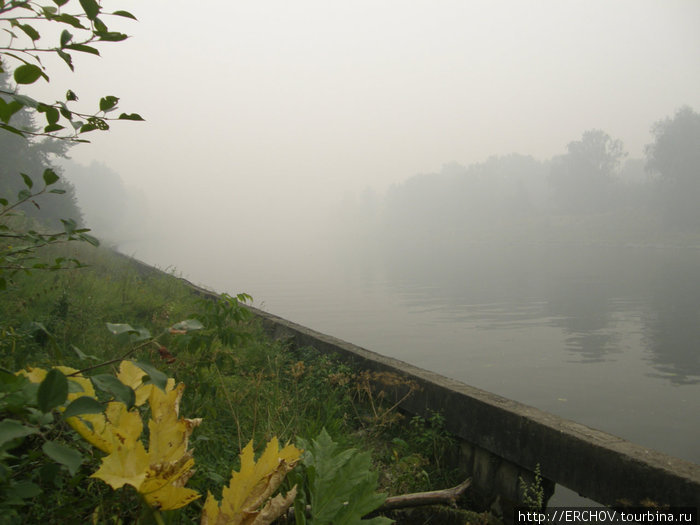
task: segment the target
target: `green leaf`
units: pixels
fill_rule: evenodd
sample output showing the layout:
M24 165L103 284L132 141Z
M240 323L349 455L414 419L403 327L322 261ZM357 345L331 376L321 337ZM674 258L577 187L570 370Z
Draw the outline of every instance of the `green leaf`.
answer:
M53 0L53 1L56 5L60 7L66 4L69 0Z
M118 32L96 32L95 34L103 41L108 41L115 42L122 41L128 38L128 35Z
M24 133L20 130L11 126L7 125L9 124L2 123L1 125L0 123L0 129L5 129L5 130L13 133L18 135L22 137L25 137Z
M40 35L36 29L35 29L31 26L27 24L22 24L18 27L33 41L35 41L40 39Z
M24 181L25 186L30 189L33 187L33 182L31 178L27 175L23 173L20 173L20 174Z
M123 323L106 323L107 328L112 334L117 335L124 333L131 333L136 331L131 325Z
M64 126L57 124L51 124L44 127L44 132L46 133L50 133L64 129Z
M117 118L121 120L145 121L144 120L139 114L133 113L129 114L123 113Z
M108 374L99 374L101 375L92 376L91 379L96 388L112 395L116 400L125 404L128 409L132 408L135 402L135 393L130 387L120 382L115 376Z
M62 415L66 418L72 417L83 414L98 414L104 412L104 407L100 402L93 398L88 396L80 396L71 402L66 408Z
M132 362L147 373L148 377L143 379L143 383L146 384L152 383L162 390L164 391L166 387L168 377L165 374L154 367L148 364L136 361Z
M46 76L38 66L31 64L24 64L15 69L14 74L14 79L17 84L31 84L43 76L48 79Z
M46 413L50 411L54 408L61 405L66 401L68 393L68 381L65 375L56 369L52 369L47 374L45 378L40 384L38 392L38 403L39 409Z
M44 182L47 186L51 185L55 183L59 180L59 177L52 169L48 168L44 170L43 174L43 178Z
M134 20L138 20L137 19L134 15L129 12L123 10L119 10L112 13L112 15L113 15L130 18Z
M355 449L337 451L338 446L323 429L317 438L310 445L303 440L299 440L300 446L305 449L303 464L306 470L312 518L312 522L318 523L349 524L366 524L392 523L385 518L379 521L362 520L362 517L381 505L385 499L385 495L376 493L378 474L371 471L371 453L360 453Z
M8 488L4 496L10 501L17 499L21 500L33 498L41 494L42 490L39 486L34 483L26 481L15 483Z
M36 429L25 426L20 422L12 419L3 419L0 423L0 447L15 439L24 437L38 432Z
M40 102L28 96L19 94L12 94L13 99L25 106L33 108L38 108Z
M200 330L204 328L202 322L196 319L187 319L172 325L171 329L178 330L193 331Z
M95 0L79 0L80 3L85 13L90 20L94 20L100 12L100 7Z
M49 457L62 465L67 469L71 476L75 475L84 460L83 456L76 450L64 444L53 441L46 441L42 447L43 452Z
M119 102L119 98L115 96L108 96L101 98L99 105L100 110L106 112L114 109L118 102Z
M53 107L48 107L46 111L46 118L49 125L52 125L59 121L60 116L59 111L57 108Z
M0 120L7 124L13 115L22 109L24 105L16 100L13 100L8 103L4 99L0 98Z
M86 354L80 350L77 346L73 345L71 345L71 349L75 352L79 359L84 360L89 360L98 361L101 359L93 355L90 355ZM56 190L51 190L51 192L54 192L58 190ZM61 191L65 193L65 190L59 190Z
M81 22L77 17L64 13L57 15L52 19L67 24L73 27L81 29L87 29Z
M71 90L66 91L66 100L69 101L77 101L78 99L77 95ZM69 120L71 117L70 111L68 115L64 114L64 117L68 118Z
M60 37L60 47L64 47L72 40L73 36L67 29L64 29L61 34Z
M150 338L151 336L150 332L144 328L134 328L128 324L120 324L106 323L108 330L115 335L119 336L123 334L129 334L129 340L132 342L142 341Z
M93 23L95 30L95 34L98 34L104 32L108 32L109 30L105 23L99 18L94 18Z
M69 44L65 46L65 50L66 49L93 54L98 56L100 55L99 50L91 46L86 45L82 44Z

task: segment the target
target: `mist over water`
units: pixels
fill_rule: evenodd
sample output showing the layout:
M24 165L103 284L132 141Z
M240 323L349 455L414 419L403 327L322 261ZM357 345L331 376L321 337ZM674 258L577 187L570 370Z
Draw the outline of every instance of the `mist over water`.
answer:
M76 165L65 165L65 176L74 182L85 217L106 244L218 292L249 292L262 309L358 345L700 464L700 132L699 5L691 2L446 2L300 2L227 3L200 28L186 9L171 9L159 0L133 9L140 20L128 41L111 55L114 71L98 64L90 78L112 78L123 107L142 113L147 122L94 137L94 144L69 151ZM79 95L87 98L99 92L88 82Z

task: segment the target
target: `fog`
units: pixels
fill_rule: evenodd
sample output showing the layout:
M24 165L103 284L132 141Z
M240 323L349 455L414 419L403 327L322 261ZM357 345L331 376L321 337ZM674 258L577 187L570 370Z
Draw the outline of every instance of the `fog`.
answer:
M220 271L235 272L234 258L269 258L298 246L320 251L338 227L327 218L369 190L382 199L390 189L416 175L436 173L451 162L463 167L516 153L544 162L565 153L567 144L580 139L584 130L599 129L622 142L629 158L643 158L652 123L672 115L684 105L700 109L700 30L700 5L695 2L586 1L498 2L300 1L189 3L173 0L146 1L105 2L108 7L131 10L140 21L116 20L109 26L132 35L126 42L101 46L102 57L77 57L74 75L58 63L49 83L33 92L58 98L70 87L88 107L108 93L121 97L120 110L142 114L146 123L116 123L108 133L90 133L91 144L74 147L69 153L75 163L89 167L95 160L117 175L130 193L123 213L136 215L120 223L127 231L108 234L119 242L151 236L144 244L123 244L133 254L163 266L172 266L203 283ZM95 179L104 181L103 193L109 201L111 179L95 171Z
M697 463L700 414L700 324L700 66L700 3L693 1L401 1L397 0L213 2L103 0L104 10L127 9L140 20L110 20L109 27L132 35L127 41L100 46L102 57L73 55L77 72L47 61L52 82L29 85L27 94L54 101L71 88L89 112L105 94L120 96L119 111L142 114L146 122L114 122L109 132L89 132L91 143L73 146L61 163L65 177L73 183L84 220L107 245L220 292L247 292L266 310L335 336Z

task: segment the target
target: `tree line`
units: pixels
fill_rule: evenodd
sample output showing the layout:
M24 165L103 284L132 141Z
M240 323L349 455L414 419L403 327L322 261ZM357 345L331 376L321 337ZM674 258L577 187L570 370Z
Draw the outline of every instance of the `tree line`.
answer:
M359 225L363 232L353 231L353 235L409 243L422 239L437 243L458 243L465 240L529 239L558 241L584 239L593 242L658 241L659 236L700 234L700 115L686 105L673 115L658 121L651 128L653 140L646 148L644 159L629 158L621 141L598 129L585 131L580 139L569 142L564 153L548 160L539 160L527 155L515 154L492 157L481 163L464 166L454 163L446 165L438 172L413 176L401 184L393 186L381 197L367 189L356 202L346 205L341 218L346 224Z

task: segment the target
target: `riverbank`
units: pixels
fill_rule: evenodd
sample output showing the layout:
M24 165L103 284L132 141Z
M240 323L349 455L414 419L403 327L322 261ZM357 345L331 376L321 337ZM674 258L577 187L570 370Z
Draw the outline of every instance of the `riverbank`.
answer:
M218 496L243 447L252 439L258 448L275 436L281 443L314 438L325 428L339 447L371 452L371 469L377 473L378 491L393 495L452 487L462 481L461 474L448 459L454 455L455 443L445 428L439 410L422 416L406 415L377 389L377 382L401 383L410 390L414 386L400 377L378 376L351 367L308 346L275 341L264 334L258 322L245 318L241 297L228 297L223 308L213 307L222 298L204 298L175 275L149 270L107 250L72 246L67 254L90 266L77 271L35 272L30 276L16 276L16 285L4 293L1 308L0 362L6 370L18 370L29 366L49 368L58 363L81 370L123 355L130 345L106 329L106 323L148 330L154 339L130 356L152 366L187 386L179 408L184 417L204 419L190 439L195 452L196 472L186 485L201 494L211 491ZM101 455L90 453L77 471L71 473L57 468L39 452L41 441L31 440L23 445L22 455L9 459L11 475L0 482L0 490L10 489L19 482L28 483L41 492L41 506L35 498L20 499L9 508L25 521L46 522L84 521L90 515L97 523L139 518L138 493L127 488L114 491L90 475L98 468ZM170 329L180 321L195 318L208 320L210 325L192 333L179 334ZM188 505L173 522L192 523L201 512L201 500ZM67 427L59 430L60 442L88 453ZM19 468L29 456L34 457L31 469ZM117 364L101 369L106 372Z

